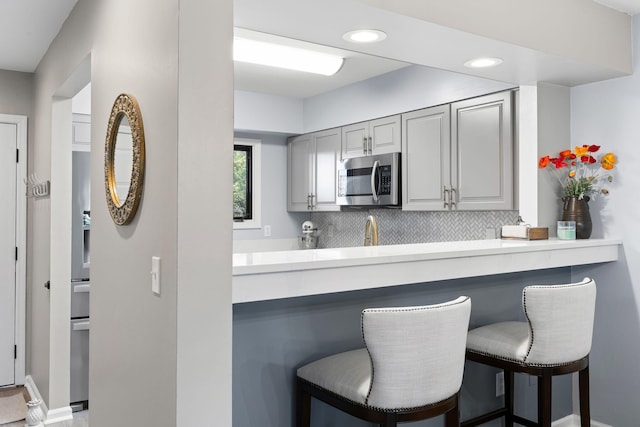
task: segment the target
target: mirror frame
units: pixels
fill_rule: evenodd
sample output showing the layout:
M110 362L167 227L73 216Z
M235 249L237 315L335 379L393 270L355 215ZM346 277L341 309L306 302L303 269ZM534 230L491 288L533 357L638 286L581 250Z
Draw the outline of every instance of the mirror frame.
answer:
M108 209L115 224L120 225L126 225L133 220L140 202L144 181L145 159L145 139L142 118L137 100L130 94L122 93L115 99L109 118L105 146L104 170L105 178L104 182ZM115 174L115 152L119 127L122 119L126 116L131 128L133 147L133 160L128 193L123 202L117 194Z

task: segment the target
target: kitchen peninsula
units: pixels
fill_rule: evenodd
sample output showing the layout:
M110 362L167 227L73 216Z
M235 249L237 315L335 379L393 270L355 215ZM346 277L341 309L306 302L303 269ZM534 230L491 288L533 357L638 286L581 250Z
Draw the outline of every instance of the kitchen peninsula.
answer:
M556 239L531 241L490 239L484 240L324 249L233 254L233 303L240 303L359 290L414 283L421 283L452 279L563 267L613 261L618 260L618 250L622 240L611 239L560 240Z
M618 259L621 239L556 240L528 241L494 239L467 241L234 254L233 263L233 427L250 427L258 425L268 427L293 426L294 374L298 367L327 355L363 347L359 315L364 308L433 304L467 294L472 300L471 327L498 321L522 319L521 293L524 286L532 284L566 283L572 280L572 266L612 262ZM495 397L495 369L467 364L461 396L462 419L466 419L488 408L498 407L502 397ZM372 426L315 402L313 412L314 422L324 425ZM571 376L554 379L557 400L554 404L554 417L558 419L572 413ZM535 417L536 386L517 381L519 399L515 409L524 416ZM607 292L608 283L598 283L600 292Z

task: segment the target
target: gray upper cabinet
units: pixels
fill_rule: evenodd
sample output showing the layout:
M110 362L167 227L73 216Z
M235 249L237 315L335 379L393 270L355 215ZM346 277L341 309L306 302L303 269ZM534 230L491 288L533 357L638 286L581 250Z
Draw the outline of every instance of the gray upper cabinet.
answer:
M342 127L342 159L378 154L392 153L401 151L400 127L400 115L395 115L364 122L362 122Z
M402 115L402 206L403 210L449 210L445 205L444 190L451 184L450 173L451 154L450 145L450 105L444 105L424 109L408 113Z
M513 91L505 91L451 104L452 167L451 171L452 183L451 203L455 203L454 209L462 210L513 210L514 175L512 106Z
M288 142L288 211L339 211L340 207L336 203L336 191L337 165L340 157L341 145L341 136L340 127L290 138Z
M513 160L512 91L506 91L440 106L432 107L402 115L402 138L403 210L513 210L514 175Z

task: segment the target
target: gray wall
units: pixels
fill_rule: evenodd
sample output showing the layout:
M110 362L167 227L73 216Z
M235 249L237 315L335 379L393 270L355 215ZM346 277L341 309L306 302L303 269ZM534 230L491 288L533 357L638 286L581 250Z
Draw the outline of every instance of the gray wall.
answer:
M304 127L306 132L330 128L447 103L512 88L512 84L421 66L414 65L310 98L304 100Z
M132 3L125 0L80 0L70 15L39 66L35 79L36 127L32 168L43 177L50 176L52 154L58 147L51 147L51 107L52 97L85 58L91 54L92 112L92 138L97 148L91 152L92 172L92 264L90 401L93 427L120 425L194 425L193 416L206 425L229 425L231 416L231 232L228 222L232 199L226 189L231 188L232 144L232 63L228 48L232 39L232 1L221 1L206 5L194 0L139 1ZM119 227L111 221L104 198L102 145L113 100L123 91L134 95L140 104L146 139L145 183L137 216L130 225ZM47 350L48 332L62 326L49 321L56 308L42 284L48 277L50 255L48 245L51 228L49 200L30 208L33 233L29 237L30 247L38 249L31 260L30 298L33 302L31 374L50 409L63 409L68 403L68 383L63 376L70 360ZM149 271L152 256L161 256L161 296L152 294ZM203 195L198 183L217 182L210 192ZM198 413L192 406L201 407L204 400L211 411ZM215 390L214 397L202 391L202 384ZM193 219L198 214L208 219L204 224ZM179 32L185 45L178 49ZM219 162L219 168L202 167ZM63 330L68 331L68 316Z
M637 170L640 123L637 117L640 110L640 100L637 95L640 90L640 74L637 70L640 63L640 15L636 15L633 20L634 29L633 40L636 72L632 76L571 88L571 119L572 145L593 144L601 145L604 152L612 151L618 156L619 164L614 171L616 181L609 187L610 195L589 203L594 227L593 236L619 236L623 241L624 248L619 262L601 267L590 267L575 268L574 276L591 275L598 282L597 317L591 361L592 414L595 419L614 426L626 426L637 425L640 414L637 404L637 397L640 393L640 375L637 365L637 355L640 351L640 231L635 225L638 221L640 202L636 196L640 183L640 175Z
M261 169L261 189L262 195L261 202L262 228L258 229L238 229L233 231L233 240L288 239L295 239L300 230L301 223L309 218L309 213L287 212L287 136L280 134L267 134L236 132L235 137L243 138L258 139L262 141L261 154L262 158ZM271 237L265 237L263 230L265 225L271 225Z
M360 326L360 312L368 307L421 305L442 302L464 294L472 298L471 328L495 321L524 319L521 304L521 291L524 285L562 283L569 282L571 273L569 268L531 272L400 286L371 290L234 305L233 324L233 427L293 427L294 389L295 370L306 363L334 353L363 347ZM463 420L497 408L503 400L495 397L495 369L467 362L461 393L461 412ZM318 426L366 426L370 425L313 400L312 407L312 424ZM536 381L517 376L516 385L516 409L520 415L536 419ZM554 378L553 417L559 419L572 413L571 375ZM414 424L424 426L442 426L442 419L436 419ZM499 422L487 426L500 426Z

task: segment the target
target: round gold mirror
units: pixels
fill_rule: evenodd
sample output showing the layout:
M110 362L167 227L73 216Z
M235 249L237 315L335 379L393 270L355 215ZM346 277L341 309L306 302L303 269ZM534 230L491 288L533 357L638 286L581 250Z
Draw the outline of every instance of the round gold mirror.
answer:
M132 95L122 94L115 99L109 119L105 147L105 189L108 209L114 222L119 225L129 224L135 216L140 200L144 179L145 157L145 142L143 124L138 103Z

